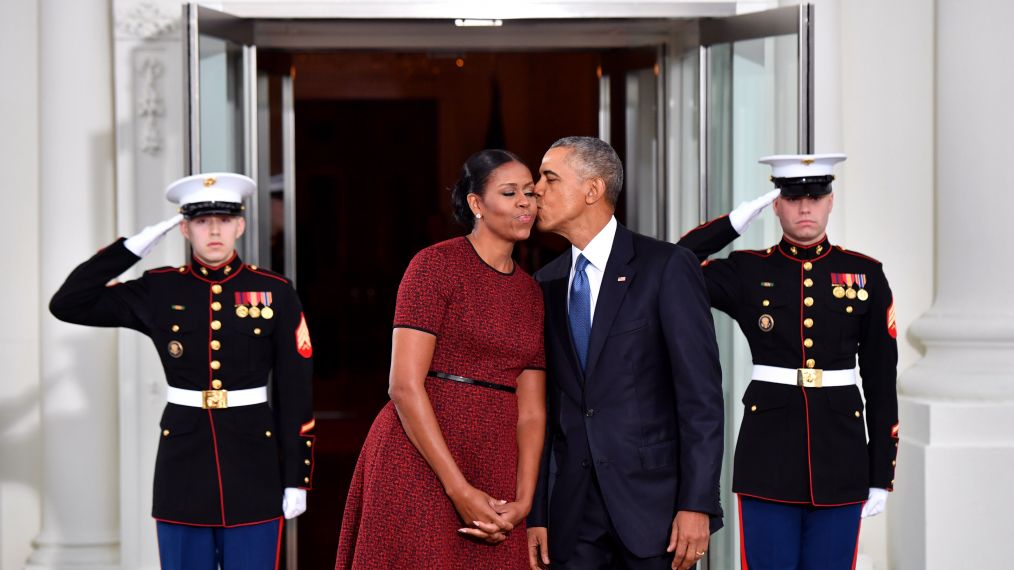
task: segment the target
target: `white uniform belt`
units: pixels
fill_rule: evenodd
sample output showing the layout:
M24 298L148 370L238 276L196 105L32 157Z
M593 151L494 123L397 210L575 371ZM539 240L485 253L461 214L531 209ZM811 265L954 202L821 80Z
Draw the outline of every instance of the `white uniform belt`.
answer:
M761 365L753 365L752 379L762 381L796 386L819 387L849 386L857 384L855 368L843 370L797 369L776 367Z
M227 391L228 390L187 390L169 386L167 392L167 401L170 403L185 406L201 408L210 408L214 409L221 408L253 405L267 402L267 391L266 387Z

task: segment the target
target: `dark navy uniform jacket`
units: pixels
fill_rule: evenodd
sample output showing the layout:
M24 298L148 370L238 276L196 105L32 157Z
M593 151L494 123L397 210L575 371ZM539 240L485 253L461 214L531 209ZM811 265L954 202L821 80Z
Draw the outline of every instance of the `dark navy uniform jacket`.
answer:
M190 265L149 270L138 280L106 285L140 259L124 246L122 238L76 268L50 301L50 310L60 320L83 325L131 328L150 337L159 354L169 386L190 390L222 389L230 391L266 386L272 377L271 403L214 409L167 404L160 423L160 441L155 469L153 516L162 521L204 526L236 526L280 518L283 491L285 487L310 488L313 468L313 424L311 400L312 348L297 294L286 278L233 258L218 268L206 267L194 258Z
M587 495L596 478L612 522L626 548L639 557L664 555L676 511L684 510L709 513L713 532L722 526L719 489L724 437L724 408L716 339L707 294L697 259L686 248L644 237L618 224L596 303L585 369L581 369L570 331L567 303L572 255L569 250L535 274L543 290L546 308L547 437L540 477L527 525L549 527L550 553L566 559L577 541ZM556 473L550 473L550 453L555 461Z
M830 506L866 501L870 486L893 490L898 430L896 383L897 347L892 293L879 261L828 243L827 239L805 248L784 238L776 245L763 250L734 252L726 259L705 260L739 236L724 216L686 233L679 243L695 252L700 258L712 305L735 319L748 340L754 364L793 369L849 370L859 365L866 407L857 386L807 388L753 380L743 396L744 414L735 456L733 490L737 493L775 501Z

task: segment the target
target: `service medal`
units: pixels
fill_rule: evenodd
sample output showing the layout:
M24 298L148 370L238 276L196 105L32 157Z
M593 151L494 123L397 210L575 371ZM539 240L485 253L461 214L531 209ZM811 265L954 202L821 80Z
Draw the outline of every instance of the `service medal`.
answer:
M857 294L857 298L861 301L866 301L869 297L869 293L864 289L860 289Z
M267 319L271 319L274 313L273 309L269 306L262 308L260 312L262 318Z
M843 287L839 286L835 286L833 289L832 293L834 297L840 299L844 297L845 295L845 290Z
M238 305L236 308L236 313L237 317L242 318L246 318L249 313L249 309L244 305Z
M252 318L259 318L261 315L261 310L256 306L254 306L249 309L249 316Z
M772 316L768 314L762 314L758 321L758 326L762 332L770 332L773 328L774 324L774 320Z
M854 289L850 288L845 290L845 295L846 297L851 300L852 299L856 299L857 295L856 291Z

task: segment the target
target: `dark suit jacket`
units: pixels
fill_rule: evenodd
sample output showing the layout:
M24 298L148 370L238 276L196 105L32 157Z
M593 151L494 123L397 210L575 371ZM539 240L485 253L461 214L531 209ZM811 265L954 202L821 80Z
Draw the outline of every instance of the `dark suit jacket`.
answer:
M720 365L708 297L697 258L684 248L639 235L619 225L597 298L585 372L580 369L568 324L567 297L572 254L569 250L536 274L544 292L546 307L547 406L547 436L539 482L528 526L548 526L551 553L566 559L575 543L594 469L612 522L625 546L638 557L663 555L677 510L701 511L712 516L712 532L722 527L718 484L723 455L723 400ZM555 463L555 473L549 473L550 455Z

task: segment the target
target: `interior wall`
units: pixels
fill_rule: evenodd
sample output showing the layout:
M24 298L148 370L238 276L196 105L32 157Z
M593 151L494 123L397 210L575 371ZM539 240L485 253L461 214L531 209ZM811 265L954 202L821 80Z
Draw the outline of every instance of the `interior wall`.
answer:
M21 569L31 550L31 541L39 533L41 476L39 390L39 316L44 309L40 297L38 167L38 40L38 8L35 0L6 0L0 20L0 66L4 71L3 87L0 91L0 172L5 172L5 183L0 185L8 243L0 251L0 264L8 277L0 281L0 312L4 325L0 330L0 463L0 570Z

